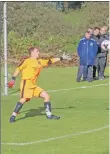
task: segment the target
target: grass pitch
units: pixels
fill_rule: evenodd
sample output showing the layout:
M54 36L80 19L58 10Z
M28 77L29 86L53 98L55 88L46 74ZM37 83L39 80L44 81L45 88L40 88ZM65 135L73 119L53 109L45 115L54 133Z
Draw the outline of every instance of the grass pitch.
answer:
M108 116L109 114L108 110L109 94L108 92L109 88L108 83L108 79L101 81L95 81L91 83L85 82L76 83L76 78L77 68L50 68L43 70L38 80L38 85L46 90L61 89L67 89L69 90L54 91L50 91L52 106L52 110L54 114L61 116L61 120L47 120L45 116L45 112L43 106L43 100L35 98L23 106L22 110L16 119L16 122L12 124L9 123L9 119L17 101L19 100L19 78L17 79L15 88L9 90L9 96L2 96L2 126L1 130L2 134L2 143L9 143L9 145L5 144L2 144L2 154L50 154L109 154L108 145L108 126L109 120ZM106 69L106 76L108 76L108 69ZM9 68L9 74L13 70ZM75 89L69 89L73 87ZM84 88L79 88L83 86ZM98 85L100 86L93 86Z

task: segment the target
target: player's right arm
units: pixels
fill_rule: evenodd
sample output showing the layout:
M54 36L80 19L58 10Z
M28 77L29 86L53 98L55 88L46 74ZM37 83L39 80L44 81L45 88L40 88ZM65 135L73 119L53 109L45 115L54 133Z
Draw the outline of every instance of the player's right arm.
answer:
M49 65L52 64L53 64L59 61L66 60L71 60L72 59L69 55L68 53L67 56L64 52L63 55L59 58L53 58L46 60L43 59L39 59L40 64L44 67Z
M15 72L13 74L11 81L8 82L8 87L11 88L14 86L16 78L19 74L21 70L22 71L27 65L27 61L26 60L22 60L21 62L15 70Z

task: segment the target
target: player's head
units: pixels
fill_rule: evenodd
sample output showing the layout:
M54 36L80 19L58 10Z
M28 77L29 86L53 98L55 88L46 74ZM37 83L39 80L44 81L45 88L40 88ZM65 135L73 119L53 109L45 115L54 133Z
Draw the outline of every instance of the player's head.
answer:
M91 37L91 33L88 31L86 31L85 35L86 39L90 39Z
M93 28L90 27L90 29L89 27L87 31L90 32L91 36L93 33Z
M29 49L29 53L30 57L37 58L35 59L39 58L40 53L40 49L36 47L33 47Z
M99 27L95 27L93 33L96 37L97 36L100 34L100 28Z

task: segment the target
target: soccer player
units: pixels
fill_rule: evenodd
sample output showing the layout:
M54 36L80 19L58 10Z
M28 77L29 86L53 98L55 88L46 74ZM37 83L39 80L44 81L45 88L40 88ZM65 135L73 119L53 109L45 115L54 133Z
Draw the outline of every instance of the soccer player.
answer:
M21 71L22 75L20 86L20 100L18 101L14 110L11 117L10 116L10 121L11 123L15 122L15 119L17 115L23 106L25 102L29 101L32 97L39 97L44 99L44 105L46 113L47 120L48 119L58 119L61 117L53 115L51 111L51 106L49 94L41 88L36 85L36 80L37 80L40 73L43 67L48 66L50 64L55 63L61 60L71 60L70 56L68 55L63 54L63 56L59 58L53 58L48 60L38 59L40 54L40 50L36 47L33 47L29 49L29 58L26 59L22 61L18 67L16 69L12 77L12 80L8 83L8 87L11 88L14 86L16 78Z

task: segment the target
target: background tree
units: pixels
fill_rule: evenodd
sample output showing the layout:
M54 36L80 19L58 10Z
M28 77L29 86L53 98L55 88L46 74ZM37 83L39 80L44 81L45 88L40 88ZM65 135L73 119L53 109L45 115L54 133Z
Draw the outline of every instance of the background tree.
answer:
M76 51L76 48L80 38L84 35L84 33L87 29L89 27L108 25L109 21L109 2L88 2L80 3L82 2L77 3L78 5L78 9L69 9L68 13L66 14L63 12L56 9L56 2L7 2L8 10L8 49L10 56L14 55L18 56L24 54L30 46L39 46L43 52L55 55L62 54L59 52L72 52L72 53ZM77 8L75 3L66 1L65 4L65 8L75 6L75 8ZM2 44L2 52L3 50L3 42ZM2 43L3 41L3 36L2 38ZM70 4L72 5L67 5Z

